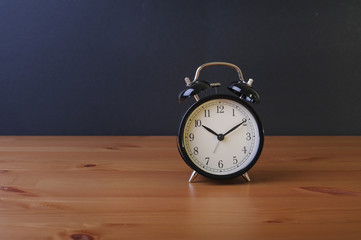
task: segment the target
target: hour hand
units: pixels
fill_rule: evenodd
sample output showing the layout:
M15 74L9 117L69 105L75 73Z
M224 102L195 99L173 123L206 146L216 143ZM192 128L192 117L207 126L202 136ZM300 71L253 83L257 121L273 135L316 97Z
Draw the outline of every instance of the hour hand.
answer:
M219 135L214 131L208 127L204 125L201 126L211 133L217 136Z

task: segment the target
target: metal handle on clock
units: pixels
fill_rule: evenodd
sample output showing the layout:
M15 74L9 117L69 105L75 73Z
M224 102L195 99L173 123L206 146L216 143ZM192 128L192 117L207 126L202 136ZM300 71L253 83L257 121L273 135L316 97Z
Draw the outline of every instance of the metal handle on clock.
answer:
M239 78L243 83L247 83L244 80L243 75L239 67L233 64L225 62L211 62L203 64L201 66L200 65L196 71L193 81L190 83L196 82L199 77L200 71L204 68L210 66L227 66L233 68L237 71Z

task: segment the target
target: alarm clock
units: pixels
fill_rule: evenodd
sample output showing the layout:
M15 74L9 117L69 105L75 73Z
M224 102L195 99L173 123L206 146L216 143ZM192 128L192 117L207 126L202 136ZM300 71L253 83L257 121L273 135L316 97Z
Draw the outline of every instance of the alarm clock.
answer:
M187 165L193 169L189 182L193 182L198 174L214 179L229 179L241 176L250 183L250 178L247 172L252 168L259 158L263 149L264 139L263 128L260 119L251 104L260 102L260 96L256 90L252 87L253 79L245 82L241 71L239 67L233 64L224 62L212 62L204 64L197 68L193 82L187 77L185 79L187 87L178 95L178 101L181 102L188 98L193 97L196 101L185 113L180 123L177 141L178 149L181 156ZM230 67L236 70L238 74L239 80L230 83L228 88L233 95L221 94L215 94L200 98L198 94L210 88L216 88L221 87L221 83L210 83L198 80L200 72L203 68L217 65Z

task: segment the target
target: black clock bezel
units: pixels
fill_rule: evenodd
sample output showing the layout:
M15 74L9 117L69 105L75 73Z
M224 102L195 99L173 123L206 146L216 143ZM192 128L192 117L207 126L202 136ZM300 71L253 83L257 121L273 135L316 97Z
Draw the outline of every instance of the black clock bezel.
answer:
M258 160L260 156L263 149L264 141L264 131L259 117L250 105L244 100L233 96L222 94L212 95L201 99L192 105L187 111L184 115L181 121L178 131L178 136L177 140L178 150L182 158L186 163L189 166L198 173L206 177L214 179L229 179L237 177L249 171L255 164ZM188 118L195 109L199 106L206 102L215 99L225 99L234 101L246 107L248 111L252 114L255 119L256 120L260 139L259 147L255 156L249 164L245 167L236 172L231 174L221 175L212 174L203 170L193 163L186 150L183 140L184 129Z

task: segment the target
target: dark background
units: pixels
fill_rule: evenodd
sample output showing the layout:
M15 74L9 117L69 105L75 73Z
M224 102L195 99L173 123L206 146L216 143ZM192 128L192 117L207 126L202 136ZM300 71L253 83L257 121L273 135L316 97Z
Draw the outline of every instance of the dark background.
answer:
M246 79L255 78L254 86L260 93L263 101L255 107L264 123L265 135L361 135L360 119L361 87L361 1L338 1L148 1L42 0L26 1L11 0L0 2L0 135L176 135L181 116L195 100L191 99L179 105L176 96L184 87L184 76L193 77L197 67L205 62L222 61L234 63L241 68ZM223 67L213 67L202 70L200 79L226 84L237 79L236 71Z

